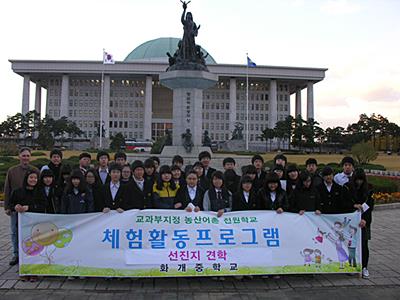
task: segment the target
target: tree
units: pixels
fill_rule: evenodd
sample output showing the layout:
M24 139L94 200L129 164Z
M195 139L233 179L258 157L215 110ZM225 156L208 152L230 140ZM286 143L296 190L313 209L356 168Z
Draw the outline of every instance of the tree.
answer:
M271 128L265 128L260 136L261 140L265 140L266 142L266 152L268 152L268 141L270 141L270 144L269 151L271 151L272 145L271 146L272 140L276 137L275 130Z
M285 121L278 121L275 126L274 131L276 139L277 137L278 143L278 150L282 149L281 148L281 144L282 140L284 140L287 135L287 132L286 125Z
M301 150L303 145L304 145L303 137L304 135L304 124L307 122L301 118L301 115L298 115L294 120L294 126L292 142L293 146L298 147L300 151Z
M122 149L125 145L125 138L123 134L119 132L114 136L111 137L111 139L110 148L115 151L118 151Z
M355 157L359 164L366 164L376 159L379 153L375 150L374 146L368 143L365 142L363 143L354 144L351 150L353 157Z
M305 123L303 127L304 145L309 148L310 148L311 152L316 145L315 141L317 130L322 130L322 128L318 127L319 123L310 117Z
M337 152L337 148L338 146L342 146L343 144L345 129L342 127L339 126L331 128L329 126L325 131L326 141L328 145L329 146L334 147L334 151L335 153Z

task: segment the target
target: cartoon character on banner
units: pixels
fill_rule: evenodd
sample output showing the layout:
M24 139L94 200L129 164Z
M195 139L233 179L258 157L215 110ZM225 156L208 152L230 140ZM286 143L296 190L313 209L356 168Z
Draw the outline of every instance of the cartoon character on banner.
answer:
M350 225L347 233L345 236L347 240L347 246L349 255L348 262L349 260L349 265L355 268L357 267L356 256L356 250L358 243L357 227Z
M332 226L333 233L328 233L326 237L330 241L334 244L336 249L339 263L339 267L340 269L344 269L344 264L348 259L348 255L344 249L342 244L346 241L344 233L344 228L349 224L351 220L345 217L343 221L344 222L339 221L335 221L333 228Z
M31 235L23 240L22 244L22 248L23 252L29 256L35 256L39 255L47 259L49 265L51 264L53 259L52 254L59 248L63 248L69 245L72 239L73 235L71 230L63 228L64 229L60 229L54 224L49 222L45 222L34 225L31 230ZM43 250L45 250L43 254Z
M317 236L314 237L313 240L316 244L321 243L322 245L324 238L325 235L326 237L326 232L323 232L319 227L317 230L318 233Z
M321 269L322 261L324 257L324 256L321 251L320 249L315 249L314 252L314 260L316 269Z
M313 254L314 250L307 248L306 248L302 251L300 251L301 256L305 257L304 258L304 266L308 265L309 266L311 265L312 259L311 255Z

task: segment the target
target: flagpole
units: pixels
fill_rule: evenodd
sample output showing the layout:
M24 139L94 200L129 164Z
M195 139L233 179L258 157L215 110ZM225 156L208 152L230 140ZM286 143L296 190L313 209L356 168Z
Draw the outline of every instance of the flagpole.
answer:
M102 132L103 114L103 106L104 88L104 60L105 50L103 47L103 60L102 65L101 84L101 89L100 108L100 115L99 134L99 148L102 149L103 131Z
M249 115L248 111L249 107L249 86L248 69L249 65L248 60L248 53L246 53L246 151L248 151L249 137Z

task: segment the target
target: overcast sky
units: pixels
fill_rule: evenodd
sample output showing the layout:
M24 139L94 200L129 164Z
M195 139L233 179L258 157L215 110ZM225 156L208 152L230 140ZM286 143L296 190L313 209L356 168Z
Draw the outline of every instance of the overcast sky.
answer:
M360 113L379 113L400 125L400 1L396 0L213 0L192 0L188 10L193 12L195 22L202 25L196 42L200 44L220 63L246 63L246 51L252 60L259 65L317 67L328 68L325 80L314 85L315 117L323 127L345 125L357 120ZM1 99L0 122L21 110L23 78L12 72L8 59L58 60L101 60L103 48L114 55L115 60L121 61L136 47L146 41L160 37L182 37L182 27L180 22L181 4L178 0L71 0L67 1L41 0L7 0L2 2L0 13L0 25L2 29L2 42L0 48L0 81ZM31 107L33 108L34 90L31 86ZM306 96L304 91L303 95L304 113Z

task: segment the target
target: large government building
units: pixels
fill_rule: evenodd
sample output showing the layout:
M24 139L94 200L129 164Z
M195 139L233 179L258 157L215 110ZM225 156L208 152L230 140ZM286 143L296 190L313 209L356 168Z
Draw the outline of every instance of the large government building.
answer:
M22 113L27 113L30 105L30 82L36 83L35 110L40 112L42 104L42 89L47 89L46 114L56 119L65 116L76 123L89 140L98 134L101 111L106 138L120 132L129 139L154 140L163 135L166 129L173 131L172 108L172 91L160 85L159 76L168 66L166 52L175 53L179 39L175 38L159 38L144 43L136 48L122 61L104 65L102 61L11 60L13 71L23 77ZM301 114L301 89L307 89L307 111L302 118L314 118L314 100L313 85L324 79L326 69L276 66L259 66L248 68L243 64L218 64L209 54L206 60L210 72L218 75L218 83L213 87L203 92L203 130L208 130L211 140L219 142L229 140L236 122L246 123L246 73L248 69L249 83L249 145L260 143L258 137L266 127L273 128L278 120L282 120L289 115L291 106L290 95L295 94L295 115ZM103 98L101 91L101 82L103 74ZM100 108L102 98L103 109Z

